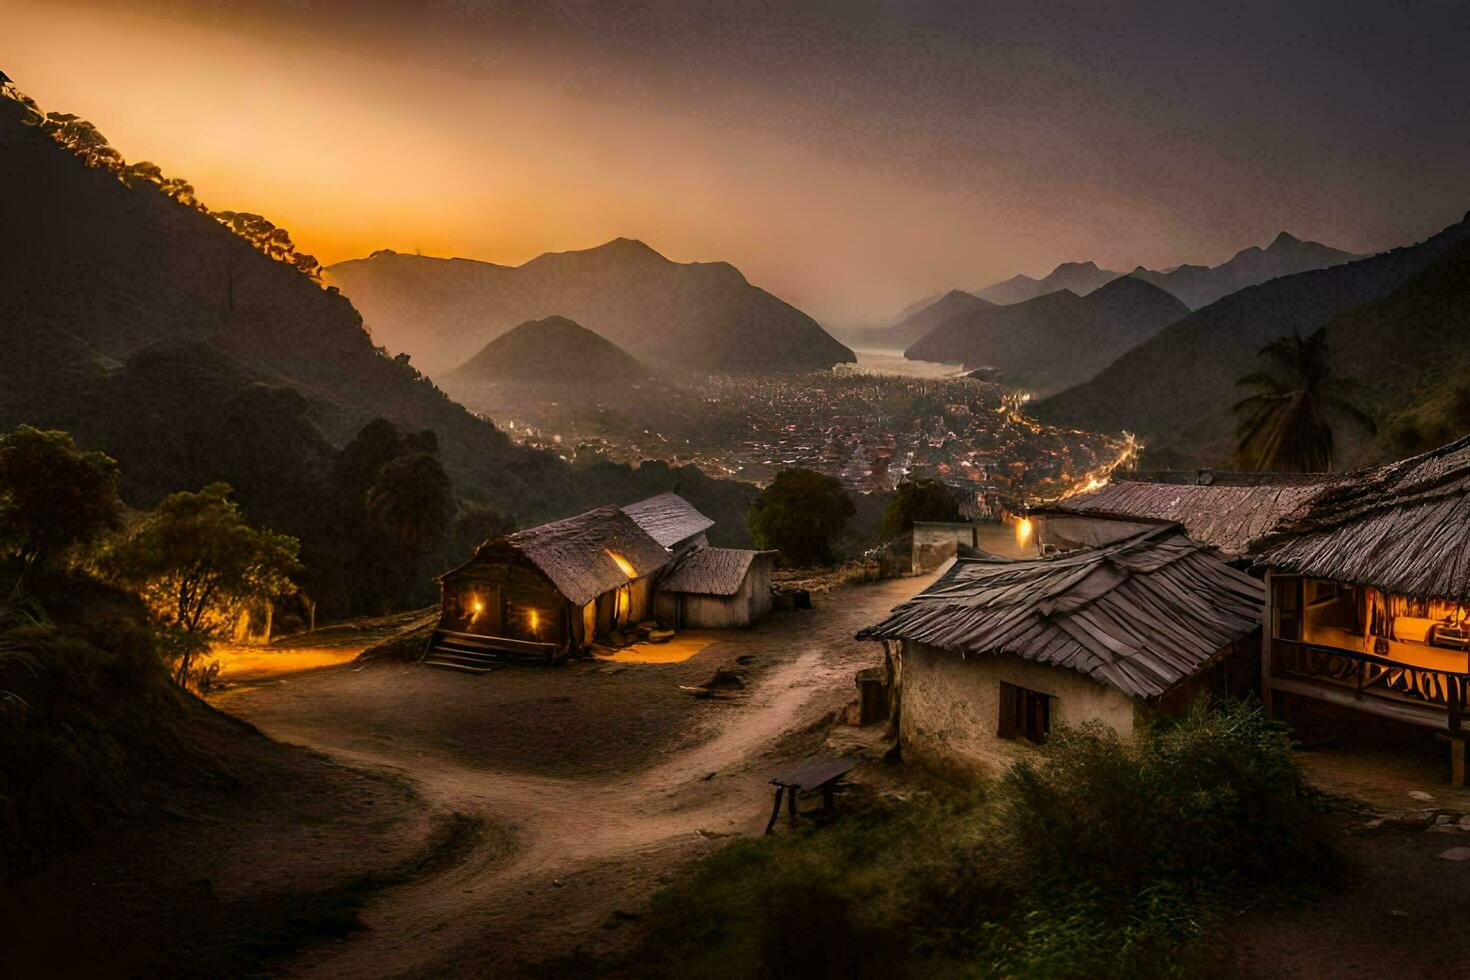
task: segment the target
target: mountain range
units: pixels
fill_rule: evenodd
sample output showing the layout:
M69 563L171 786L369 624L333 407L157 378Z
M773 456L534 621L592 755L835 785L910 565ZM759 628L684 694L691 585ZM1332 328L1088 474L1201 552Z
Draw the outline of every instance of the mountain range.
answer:
M407 363L376 349L351 301L282 262L272 260L203 211L178 203L149 185L127 186L108 170L90 166L28 124L18 103L0 97L0 261L8 284L0 294L0 432L20 423L67 429L85 445L108 452L121 462L126 500L147 507L165 493L222 478L234 485L247 512L281 530L306 536L314 531L305 501L343 445L373 420L382 417L406 431L434 431L440 457L460 496L527 520L550 519L611 501L621 503L677 487L740 541L752 488L711 480L691 467L673 470L664 465L572 467L556 455L515 446L490 423L466 411Z
M985 304L946 319L904 352L909 359L962 363L968 368L997 368L1002 383L1045 395L1085 381L1125 352L1190 311L1172 294L1139 279L1124 275L1083 296L1064 289L1011 305Z
M1218 266L1182 265L1163 270L1152 270L1140 265L1127 275L1150 282L1174 295L1192 309L1198 309L1238 290L1281 276L1342 264L1365 257L1315 242L1301 240L1283 231L1265 248L1249 246ZM970 295L998 305L1011 305L1064 289L1083 297L1126 273L1100 268L1094 261L1062 263L1041 279L1021 275L968 292L958 290L917 302L900 313L890 327L866 330L865 341L880 345L903 338L911 323L931 321L931 327L941 320L920 315L939 302L954 304L956 295ZM922 336L922 332L899 343L901 347Z
M363 313L375 340L393 350L407 352L429 373L452 369L515 325L553 315L568 317L645 361L689 369L721 372L814 370L856 360L853 354L806 314L752 284L729 263L675 263L640 241L620 238L588 250L547 253L515 267L459 258L448 259L381 251L329 267L328 280L340 286Z
M509 382L570 384L579 385L618 383L645 378L649 372L640 362L611 342L565 317L554 316L535 321L527 321L489 342L480 352L445 376L445 384L461 385Z
M1079 296L1084 296L1117 278L1124 273L1101 269L1093 261L1061 263L1047 276L1037 279L1023 274L976 290L973 294L994 304L1008 305L1027 301L1052 292L1067 290Z
M1165 271L1148 270L1140 266L1130 274L1169 291L1192 309L1198 309L1239 290L1282 276L1339 265L1365 257L1311 241L1303 241L1283 231L1266 248L1250 247L1237 252L1230 260L1217 266L1184 265Z
M1335 373L1355 378L1363 387L1352 397L1385 421L1426 421L1467 385L1465 340L1470 323L1470 244L1469 216L1422 242L1352 262L1282 277L1235 292L1175 322L1122 356L1093 378L1038 405L1037 412L1045 420L1107 431L1128 430L1143 437L1150 467L1227 466L1234 450L1232 405L1242 396L1236 379L1264 367L1257 354L1265 344L1281 336L1327 328ZM1394 451L1381 441L1389 437L1389 426L1381 426L1377 444L1348 445L1347 461L1372 461Z

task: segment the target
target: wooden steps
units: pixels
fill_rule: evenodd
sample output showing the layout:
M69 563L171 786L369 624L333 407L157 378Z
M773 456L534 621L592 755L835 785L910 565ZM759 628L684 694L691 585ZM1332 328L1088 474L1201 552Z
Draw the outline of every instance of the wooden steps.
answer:
M436 628L429 641L422 661L425 665L473 673L483 673L496 669L509 661L551 662L555 649L552 645L481 636Z

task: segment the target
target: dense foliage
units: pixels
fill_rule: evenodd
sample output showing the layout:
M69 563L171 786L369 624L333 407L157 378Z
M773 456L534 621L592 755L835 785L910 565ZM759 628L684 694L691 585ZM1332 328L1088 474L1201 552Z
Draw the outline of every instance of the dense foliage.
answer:
M834 557L833 546L855 513L855 506L838 479L805 469L792 469L779 472L772 484L757 496L747 516L747 525L759 548L779 550L785 561L798 565L830 562Z
M1288 738L1255 708L1239 705L1212 712L1202 707L1129 743L1097 729L1059 733L1034 762L1022 762L976 792L937 796L843 815L835 826L737 842L717 852L656 898L646 939L625 961L597 965L620 975L889 977L911 975L1158 977L1195 975L1219 956L1212 928L1230 907L1282 882L1323 883L1334 867L1317 801L1293 758Z
M884 513L879 535L886 541L912 530L915 521L951 522L961 519L958 502L953 491L937 480L923 479L903 482L897 486L895 494Z
M118 491L119 474L116 462L100 452L80 450L65 432L43 431L24 425L0 438L0 554L18 561L23 569L36 565L44 567L72 551L95 541L101 534L117 526L122 511Z

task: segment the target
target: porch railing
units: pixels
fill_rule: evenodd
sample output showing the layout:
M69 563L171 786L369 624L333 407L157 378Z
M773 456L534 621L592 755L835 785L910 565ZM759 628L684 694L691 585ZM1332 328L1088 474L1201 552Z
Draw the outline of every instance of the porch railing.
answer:
M1457 731L1467 713L1467 692L1470 688L1470 674L1410 665L1376 655L1278 638L1272 638L1271 674L1272 678L1299 679L1332 685L1354 693L1359 698L1370 698L1445 711L1447 727Z

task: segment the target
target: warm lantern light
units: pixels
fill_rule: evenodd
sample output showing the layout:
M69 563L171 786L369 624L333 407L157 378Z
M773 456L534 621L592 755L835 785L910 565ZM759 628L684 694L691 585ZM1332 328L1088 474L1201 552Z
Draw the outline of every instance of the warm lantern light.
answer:
M535 609L529 611L529 623L530 629L533 635L539 635L539 614Z
M1032 523L1029 518L1023 517L1016 522L1015 527L1015 535L1017 546L1025 546L1031 538L1033 531Z
M470 604L472 613L471 622L476 620L484 613L484 603L479 597L473 597Z
M608 549L606 552L623 573L630 579L638 577L634 567L626 558Z

